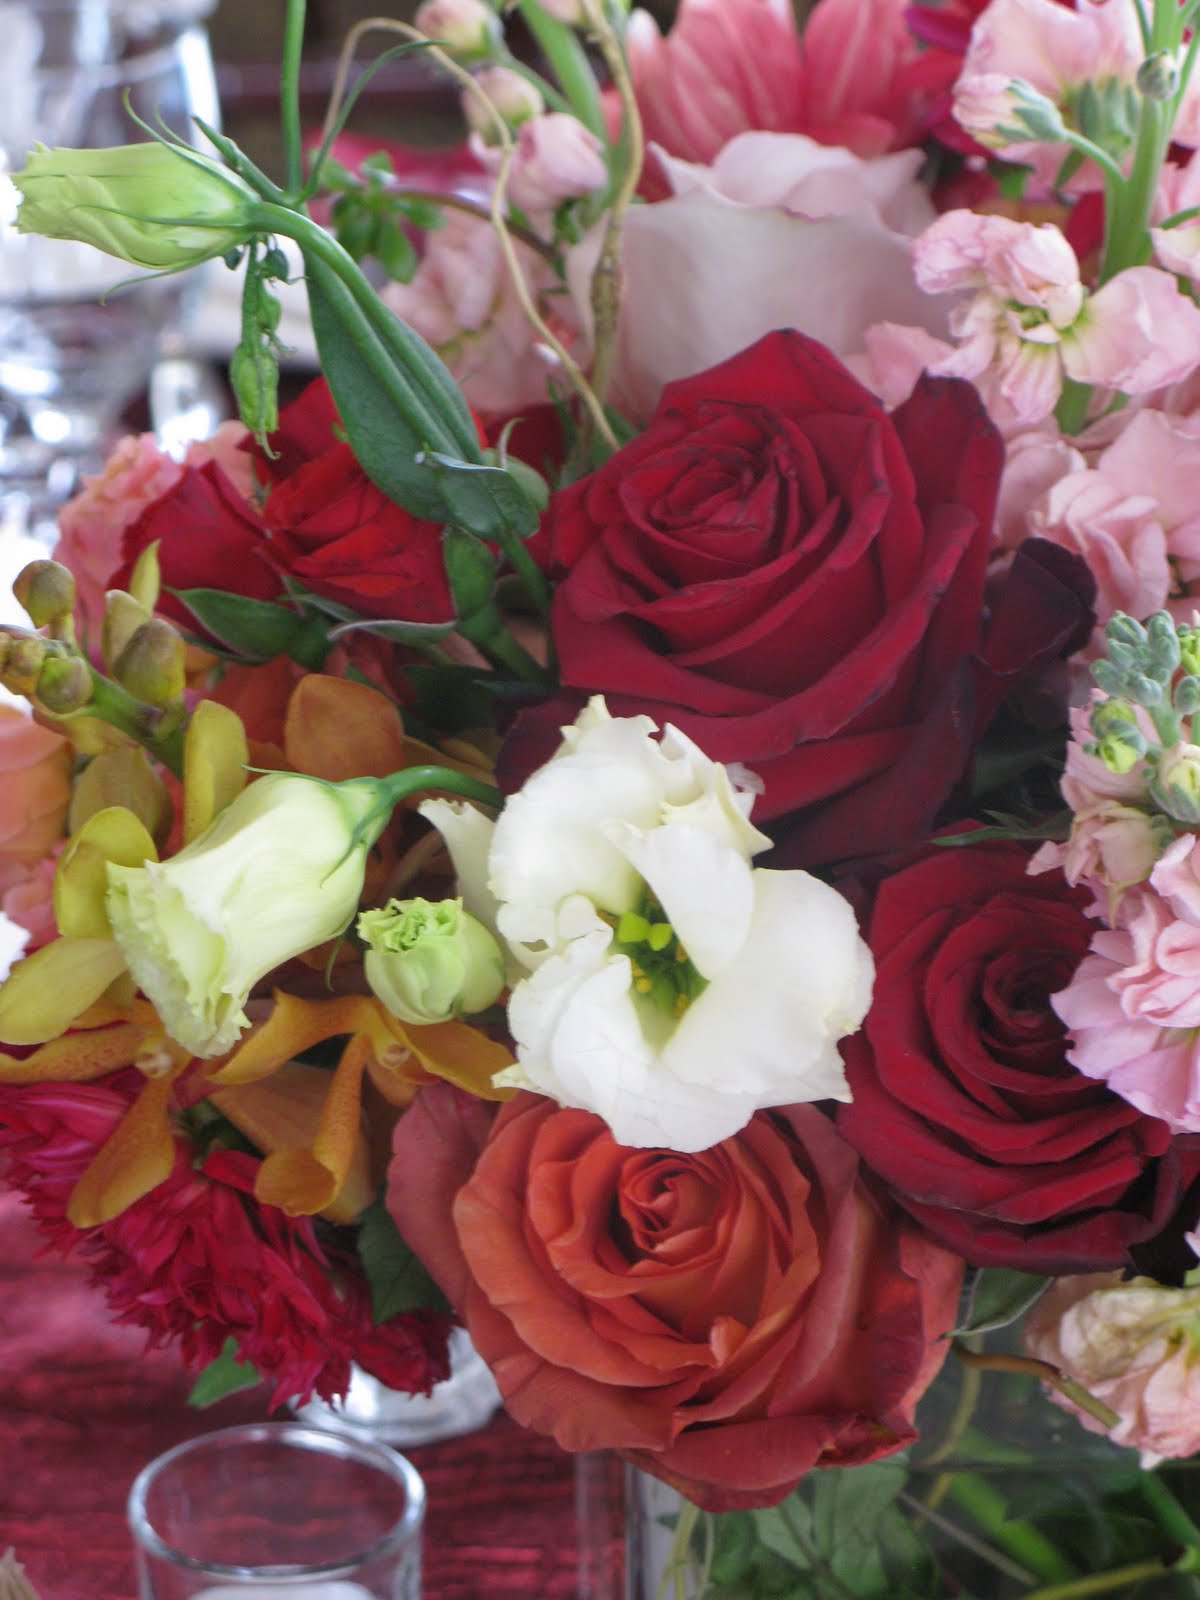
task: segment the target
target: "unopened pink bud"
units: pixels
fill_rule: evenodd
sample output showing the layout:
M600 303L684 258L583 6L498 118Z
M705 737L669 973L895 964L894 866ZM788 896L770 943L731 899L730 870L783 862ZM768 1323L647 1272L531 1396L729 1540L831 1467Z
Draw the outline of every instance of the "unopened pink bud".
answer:
M423 35L439 44L459 61L470 62L489 59L502 39L501 23L495 12L482 0L423 0L415 15L414 24Z
M508 128L514 131L544 110L544 100L538 88L510 67L492 66L476 74L475 81L482 94L500 116ZM463 111L469 127L487 145L494 145L500 142L493 115L478 94L467 92L463 94Z
M520 130L509 177L508 194L513 204L530 213L551 211L566 200L589 194L603 187L609 179L601 141L574 117L564 113L549 113L527 121Z

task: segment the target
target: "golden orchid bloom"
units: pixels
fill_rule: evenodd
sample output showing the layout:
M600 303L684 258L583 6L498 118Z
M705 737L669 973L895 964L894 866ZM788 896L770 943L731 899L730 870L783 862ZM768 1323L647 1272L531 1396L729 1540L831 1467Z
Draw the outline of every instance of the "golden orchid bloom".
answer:
M110 805L92 814L70 840L59 861L55 875L54 906L60 937L18 963L0 990L0 1042L16 1045L39 1045L57 1039L102 997L128 1007L135 991L122 953L113 936L106 905L108 863L134 868L159 857L151 834L135 812L122 805ZM244 729L237 715L212 702L201 702L190 721L185 739L183 835L187 844L245 787L247 751Z
M320 1212L338 1221L342 1212L352 1218L373 1196L369 1187L360 1199L351 1178L364 1167L367 1145L361 1107L364 1078L398 1112L408 1106L422 1085L441 1079L488 1100L504 1100L513 1092L492 1088L492 1075L512 1063L509 1051L460 1021L420 1027L403 1024L372 997L351 995L312 1001L279 992L272 1013L218 1069L208 1068L211 1101L255 1144L268 1153L256 1181L255 1197L294 1216ZM299 1067L293 1058L324 1040L348 1037L334 1073ZM306 1104L323 1088L317 1125L309 1138L299 1137L291 1091L299 1085L297 1071L316 1076L303 1081Z

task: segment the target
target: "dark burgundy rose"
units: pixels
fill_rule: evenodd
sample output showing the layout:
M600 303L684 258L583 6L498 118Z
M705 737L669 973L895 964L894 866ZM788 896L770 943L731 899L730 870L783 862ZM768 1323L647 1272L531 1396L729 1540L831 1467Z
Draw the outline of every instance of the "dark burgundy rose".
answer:
M643 713L681 727L713 760L745 762L766 784L755 822L790 816L790 859L807 865L896 847L923 831L968 765L980 722L978 667L984 644L984 580L1002 445L973 388L957 380L929 379L891 416L822 345L794 332L775 333L710 371L669 386L648 429L595 472L552 497L542 535L547 565L561 579L553 605L553 632L566 690L604 694L615 716ZM571 701L562 697L518 727L505 761L513 776L543 753L547 732L572 716ZM1072 624L1079 619L1078 598L1069 597Z
M873 1002L863 1031L842 1045L853 1102L837 1109L838 1129L907 1210L935 1237L973 1264L1051 1273L1087 1272L1128 1266L1132 1248L1157 1236L1177 1206L1184 1176L1166 1124L1139 1111L1066 1061L1064 1029L1048 1000L1067 983L1087 949L1094 924L1085 914L1088 895L1067 886L1059 873L1027 876L1028 850L1007 842L937 848L882 883L866 933L878 965Z

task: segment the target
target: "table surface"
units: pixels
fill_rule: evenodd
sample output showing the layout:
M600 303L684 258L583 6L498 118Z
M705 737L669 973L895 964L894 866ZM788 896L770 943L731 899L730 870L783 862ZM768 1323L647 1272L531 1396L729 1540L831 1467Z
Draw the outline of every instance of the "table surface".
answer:
M194 1434L266 1416L262 1390L230 1396L202 1413L184 1403L189 1384L169 1351L146 1351L142 1332L113 1325L80 1264L56 1255L37 1255L40 1240L15 1196L0 1191L0 1550L13 1545L43 1600L135 1600L135 1583L123 1506L139 1467L164 1449ZM502 1414L478 1434L409 1450L427 1484L424 1600L617 1600L616 1553L579 1563L575 1463L549 1443L530 1435Z

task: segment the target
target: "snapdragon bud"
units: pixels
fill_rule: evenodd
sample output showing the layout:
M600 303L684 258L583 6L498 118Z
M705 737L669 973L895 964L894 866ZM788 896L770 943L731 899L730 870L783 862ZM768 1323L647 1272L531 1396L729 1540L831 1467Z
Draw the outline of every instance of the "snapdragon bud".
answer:
M174 271L225 255L247 243L262 227L253 220L257 197L241 178L212 158L154 140L110 149L49 149L39 144L13 180L22 197L17 220L18 231L83 242L133 265L157 271Z
M0 685L14 694L28 697L34 694L50 647L45 640L36 635L10 629L4 633L7 643L0 680Z
M36 687L36 698L48 712L57 715L69 715L82 709L91 701L93 689L92 674L87 662L82 657L52 655L45 660Z
M492 58L502 41L503 33L499 18L483 0L423 0L414 17L414 24L421 33L440 46L457 61L467 65Z
M357 931L368 946L363 971L374 994L393 1015L410 1024L427 1026L484 1010L498 999L505 986L504 960L496 940L480 921L464 910L460 898L433 903L417 897L403 901L391 900L385 907L361 913Z
M166 706L179 700L186 686L184 642L171 624L160 618L152 618L136 630L118 657L113 668L113 676L134 697L151 705Z
M474 81L511 132L544 110L545 102L539 90L515 70L501 66L492 66L478 73ZM493 115L476 94L466 92L463 96L463 112L470 129L487 144L499 143Z
M48 626L73 613L75 602L75 580L70 570L56 561L40 560L28 564L18 575L13 585L13 595L26 611L36 628Z

